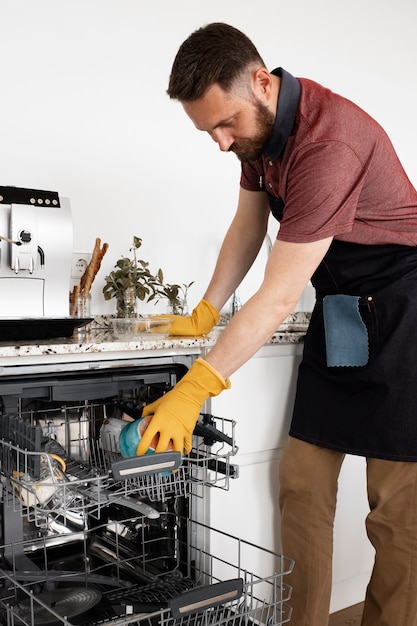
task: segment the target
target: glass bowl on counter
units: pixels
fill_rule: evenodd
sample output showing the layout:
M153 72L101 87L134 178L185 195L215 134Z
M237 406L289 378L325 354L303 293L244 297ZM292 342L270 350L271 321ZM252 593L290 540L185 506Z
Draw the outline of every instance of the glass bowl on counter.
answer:
M112 331L115 338L120 340L129 341L152 341L164 339L169 336L172 318L168 317L161 317L150 315L148 316L140 316L129 318L116 318L112 319Z

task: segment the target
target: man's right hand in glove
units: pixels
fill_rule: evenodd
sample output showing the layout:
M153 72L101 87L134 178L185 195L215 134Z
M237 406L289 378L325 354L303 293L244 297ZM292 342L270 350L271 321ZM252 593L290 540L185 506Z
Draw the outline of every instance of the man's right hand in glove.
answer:
M218 395L222 390L230 388L230 380L226 380L211 366L203 358L198 358L189 370L177 384L171 390L151 404L145 406L142 413L143 417L153 415L152 419L143 434L136 451L137 455L145 454L154 438L158 436L158 442L155 448L156 453L166 451L171 440L174 450L187 454L192 448L192 435L203 403L210 397Z
M175 315L172 320L170 332L170 335L177 336L197 336L207 334L217 323L220 317L218 311L207 301L203 299L199 302L190 315L184 316Z

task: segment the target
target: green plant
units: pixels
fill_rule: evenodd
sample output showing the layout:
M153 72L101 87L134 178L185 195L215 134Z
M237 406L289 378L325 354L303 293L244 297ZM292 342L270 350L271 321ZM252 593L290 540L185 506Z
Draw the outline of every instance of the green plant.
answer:
M174 313L182 313L181 307L186 299L189 288L193 283L186 285L164 284L164 276L161 267L155 275L149 270L149 263L137 258L137 250L142 246L142 239L134 235L131 249L131 258L122 256L116 263L115 268L105 279L103 290L104 300L115 298L117 302L117 317L124 317L130 315L133 311L128 310L129 305L126 305L126 293L133 291L134 297L147 302L153 301L158 302L163 298L168 299Z
M168 300L173 314L181 315L187 312L184 309L187 303L187 297L189 288L191 287L194 281L188 284L181 284L183 285L164 283L163 271L160 268L155 278L155 282L154 284L155 290L154 294L149 297L149 301L155 299L155 303L159 302L162 298L166 298Z

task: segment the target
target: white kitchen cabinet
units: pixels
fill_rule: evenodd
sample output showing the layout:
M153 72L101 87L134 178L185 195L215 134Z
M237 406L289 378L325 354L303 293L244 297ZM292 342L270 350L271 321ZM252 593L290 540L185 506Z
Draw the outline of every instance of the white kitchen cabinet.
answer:
M297 371L302 352L302 344L279 344L265 346L232 377L232 388L209 401L208 410L216 415L235 419L237 423L236 430L236 439L239 449L232 462L239 466L239 478L231 480L229 491L211 489L206 500L206 513L210 524L232 534L281 554L280 536L280 518L278 508L278 468L280 456L287 437L292 411ZM373 551L366 537L364 522L368 511L365 482L365 459L358 457L347 456L343 465L339 483L339 493L335 527L334 568L331 613L363 600L373 561Z

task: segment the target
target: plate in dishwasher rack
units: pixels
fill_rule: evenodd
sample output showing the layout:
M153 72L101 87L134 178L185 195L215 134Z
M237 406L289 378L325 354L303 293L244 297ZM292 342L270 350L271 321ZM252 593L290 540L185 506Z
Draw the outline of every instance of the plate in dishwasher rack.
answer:
M84 326L95 318L77 318L73 317L59 318L17 318L0 319L0 341L2 342L11 340L15 341L52 339L62 337L71 337L75 329Z
M49 591L43 592L20 602L13 609L13 614L22 620L22 624L35 624L38 626L58 626L63 623L60 618L65 618L76 624L81 624L85 623L85 618L90 611L100 603L102 596L100 592L92 588L80 588L68 589L62 588Z

